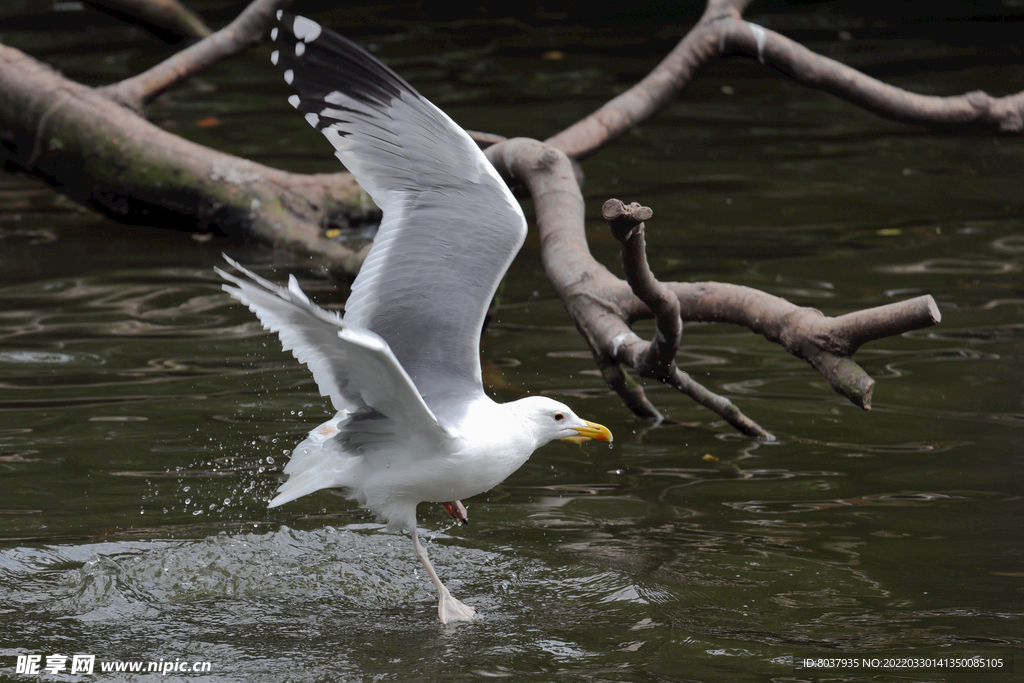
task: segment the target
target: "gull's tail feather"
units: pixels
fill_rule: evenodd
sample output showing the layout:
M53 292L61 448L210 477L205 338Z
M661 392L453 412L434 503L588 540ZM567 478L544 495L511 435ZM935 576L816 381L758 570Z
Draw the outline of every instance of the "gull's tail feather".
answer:
M330 440L339 432L339 423L347 417L346 413L341 413L310 432L307 438L295 447L288 463L283 470L289 478L279 487L277 496L269 502L268 507L273 508L324 488L351 487L351 469L362 460L361 456L348 454Z

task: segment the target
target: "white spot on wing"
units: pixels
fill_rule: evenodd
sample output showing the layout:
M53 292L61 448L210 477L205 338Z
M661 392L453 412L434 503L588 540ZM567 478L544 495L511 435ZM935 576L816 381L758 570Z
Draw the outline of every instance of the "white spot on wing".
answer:
M284 79L287 84L291 84L294 79L294 74L293 70L289 69L284 72Z
M318 115L315 113L310 112L305 115L305 118L309 124L315 128L319 123L320 119Z
M288 101L293 107L298 108L300 103L300 99L298 95L294 95L289 96Z
M296 57L300 57L304 54L305 48L305 43L300 42L295 44L295 53Z
M321 26L317 23L304 17L296 16L293 26L293 33L300 41L309 42L316 40L319 36L321 32Z
M271 62L273 65L277 65L279 60L279 52L278 50L274 50L271 54Z
M276 41L278 36L279 31L277 27L273 27L270 33L271 40Z

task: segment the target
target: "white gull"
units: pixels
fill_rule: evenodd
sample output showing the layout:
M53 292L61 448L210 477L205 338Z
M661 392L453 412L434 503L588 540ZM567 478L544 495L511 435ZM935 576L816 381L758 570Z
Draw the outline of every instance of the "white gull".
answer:
M461 499L488 491L518 469L538 447L558 438L612 440L608 428L577 417L566 405L545 397L530 397L501 405L484 395L478 346L485 314L500 280L525 239L526 219L508 188L468 134L385 65L354 44L306 18L278 12L281 26L271 32L277 47L271 58L298 93L288 100L335 146L336 154L383 211L383 223L352 287L343 316L313 304L291 276L288 287L278 286L229 261L243 276L217 271L230 282L223 289L252 310L267 329L278 333L284 347L311 370L322 395L329 396L338 414L312 431L294 450L284 471L289 477L270 504L273 508L323 488L338 488L386 521L389 529L410 531L415 552L439 592L438 615L442 622L473 619L476 610L452 597L433 569L416 529L416 506L425 501L442 503L457 521L467 522Z

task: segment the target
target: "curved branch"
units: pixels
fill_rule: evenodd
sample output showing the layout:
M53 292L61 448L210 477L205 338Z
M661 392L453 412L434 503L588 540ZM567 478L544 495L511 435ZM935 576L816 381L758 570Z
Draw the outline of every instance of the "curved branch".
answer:
M734 53L744 54L778 70L805 85L826 91L877 114L903 122L935 126L982 126L1005 133L1024 132L1024 92L998 98L976 91L953 97L922 96L882 83L838 62L817 54L774 32L742 19L741 14L753 0L709 0L701 18L668 55L643 79L587 116L545 141L575 159L582 159L614 141L670 103L690 82L701 67L715 58Z
M230 23L222 29L143 72L125 80L99 89L100 93L137 112L158 96L189 78L199 71L259 44L273 21L277 10L287 7L293 0L254 0Z
M618 199L608 199L602 208L602 216L609 226L613 235L622 245L621 254L627 284L652 313L656 323L656 338L628 363L644 376L653 376L665 382L676 370L674 360L682 334L682 324L678 300L669 289L656 280L648 265L644 235L645 221L653 217L653 211L634 202L627 207Z
M971 126L984 127L1004 133L1020 133L1024 128L1024 92L996 98L982 91L975 91L957 96L945 97L920 95L883 83L839 62L818 54L773 31L737 18L730 18L720 24L722 52L738 52L757 59L806 86L822 90L884 117L902 122L933 126Z
M710 0L700 21L690 30L670 53L643 79L584 118L546 140L547 144L559 149L573 159L583 159L614 141L670 103L690 82L700 67L719 53L716 33L708 27L727 13L727 8L734 4L745 7L750 1L732 3Z

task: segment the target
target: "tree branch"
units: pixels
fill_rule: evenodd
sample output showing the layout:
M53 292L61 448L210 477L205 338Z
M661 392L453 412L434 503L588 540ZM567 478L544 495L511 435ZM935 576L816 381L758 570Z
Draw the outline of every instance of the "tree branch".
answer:
M178 229L219 234L239 240L254 238L269 244L326 257L337 269L355 272L365 251L354 252L338 242L322 239L322 229L332 222L343 222L366 211L367 201L349 173L305 175L288 173L195 144L158 128L87 87L64 78L53 69L12 48L0 45L0 121L13 128L2 139L8 161L58 188L69 197L119 222L162 226L173 225Z
M138 75L99 89L101 94L137 112L141 112L144 106L161 94L183 82L201 70L261 43L275 17L276 11L287 7L293 0L254 0L227 26Z
M996 98L982 91L974 91L958 96L944 97L920 95L883 83L839 62L817 54L777 33L734 17L719 23L721 52L733 51L758 59L761 63L776 69L804 85L827 92L881 116L905 123L944 127L980 127L1004 133L1020 133L1024 128L1024 92Z
M648 75L586 117L546 140L548 144L561 150L573 159L583 159L614 141L673 101L690 82L701 66L720 54L719 38L716 23L736 13L740 13L754 0L709 0L699 21Z
M689 321L726 322L741 325L782 346L788 352L807 361L827 379L832 387L857 405L869 410L874 382L850 357L863 343L935 325L942 319L932 296L926 296L855 312L836 318L827 317L815 309L797 306L779 297L743 286L709 282L699 283L666 283L679 299L682 318ZM634 302L628 302L623 314L630 320L650 315Z
M608 199L602 208L602 216L609 226L613 235L622 245L621 256L627 284L653 315L656 325L655 339L630 359L628 363L642 375L665 381L675 372L674 358L683 332L678 300L669 289L656 280L648 265L644 232L645 226L644 221L653 217L653 211L636 203L626 206L618 199Z
M602 209L602 216L608 223L613 235L622 245L621 254L627 284L654 317L656 328L655 339L646 344L634 335L613 344L614 360L620 364L630 366L641 376L656 379L680 391L702 405L716 412L745 435L772 439L770 434L746 416L727 399L711 392L677 367L674 360L682 335L682 324L679 301L670 288L657 281L647 263L643 221L650 219L654 212L634 202L627 207L618 199L608 199Z
M880 82L844 65L815 53L774 32L743 20L740 15L753 0L709 0L701 18L668 55L643 79L587 116L545 141L575 159L582 159L614 141L673 101L691 81L701 67L717 57L737 53L757 59L808 86L828 92L882 116L904 122L931 126L984 127L1004 133L1024 132L1024 92L998 98L976 91L953 97L939 97L918 95Z
M559 150L534 140L518 138L497 143L486 150L487 156L506 179L523 181L534 200L546 274L589 347L609 385L636 414L653 420L661 416L638 387L627 382L620 364L633 367L637 372L663 381L716 411L744 433L770 436L726 400L709 392L676 368L667 347L679 322L668 319L676 315L682 320L720 321L742 325L779 344L790 353L808 361L839 392L861 407L869 408L874 381L849 357L865 341L936 324L941 317L931 296L829 319L814 309L800 307L772 295L741 286L712 283L657 283L646 266L639 218L649 215L638 207L631 212L617 212L614 203L608 212L614 222L626 220L612 228L624 237L624 264L641 296L628 283L616 277L590 255L584 231L584 203L569 158ZM654 315L652 308L663 313L655 343L644 342L629 328L634 321ZM665 292L671 292L677 302L666 301Z

